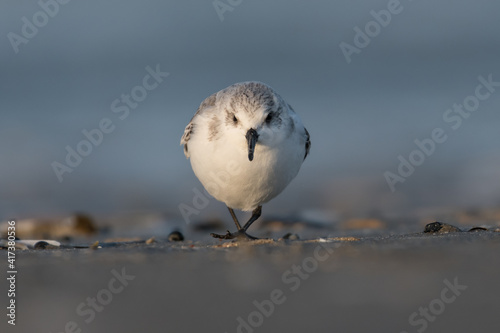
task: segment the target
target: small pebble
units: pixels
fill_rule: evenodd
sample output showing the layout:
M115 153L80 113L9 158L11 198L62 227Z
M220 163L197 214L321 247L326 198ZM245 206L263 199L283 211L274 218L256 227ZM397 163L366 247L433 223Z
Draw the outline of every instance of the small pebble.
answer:
M300 239L299 235L292 233L288 233L283 236L283 239L288 240L298 240Z
M170 233L168 237L168 240L172 242L175 241L183 241L184 239L184 237L182 233L178 231L174 231Z
M74 231L79 234L90 235L95 234L99 231L98 230L93 219L89 216L85 214L79 213L78 213L73 216L74 226Z
M471 228L468 232L473 232L488 231L488 229L483 227L475 227Z
M99 248L99 241L97 241L95 242L89 246L89 248L94 250Z
M446 223L438 222L434 222L426 225L424 229L424 233L442 233L461 232L462 230L452 225Z
M34 249L38 250L43 249L57 249L60 247L47 243L49 242L44 241L40 241L36 243L35 242Z
M148 245L153 243L156 242L155 237L152 237L148 239L148 241L147 239L145 243L148 244Z

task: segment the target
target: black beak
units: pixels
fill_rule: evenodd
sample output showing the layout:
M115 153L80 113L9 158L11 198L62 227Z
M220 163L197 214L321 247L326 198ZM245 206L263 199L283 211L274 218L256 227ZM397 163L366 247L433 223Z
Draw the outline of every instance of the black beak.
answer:
M254 151L256 143L257 143L258 137L259 136L256 130L252 128L248 130L245 137L246 137L247 142L248 146L248 155L249 161L252 161L254 156Z

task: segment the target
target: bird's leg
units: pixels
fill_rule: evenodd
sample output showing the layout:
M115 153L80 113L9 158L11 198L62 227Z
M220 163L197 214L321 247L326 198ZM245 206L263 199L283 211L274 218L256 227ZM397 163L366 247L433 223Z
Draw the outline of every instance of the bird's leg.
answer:
M254 221L256 221L261 215L262 206L258 206L252 213L251 217L242 228L233 210L234 209L227 207L238 229L236 232L232 233L227 231L225 235L221 235L213 233L210 234L212 237L220 239L232 239L237 238L243 240L254 240L259 238L247 234L246 231Z
M229 207L227 207L237 227L238 231L242 229L242 228L235 214L233 209Z
M244 233L250 227L252 223L256 221L261 215L262 210L262 206L258 206L252 213L252 215L250 219L246 222L242 229L243 229Z

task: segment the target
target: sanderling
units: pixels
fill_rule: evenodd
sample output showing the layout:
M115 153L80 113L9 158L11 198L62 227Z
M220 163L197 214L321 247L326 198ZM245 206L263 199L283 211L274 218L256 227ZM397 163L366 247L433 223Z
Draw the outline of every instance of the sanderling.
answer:
M239 238L248 239L257 239L245 233L251 224L260 217L263 203L268 202L282 192L297 174L310 149L310 136L295 111L269 86L260 82L245 82L232 85L210 96L203 101L187 126L181 140L186 157L190 158L192 169L209 194L218 200L225 203L237 227L237 231L233 233L227 231L226 235L211 234L214 238L227 239ZM233 210L252 211L252 217L241 227Z

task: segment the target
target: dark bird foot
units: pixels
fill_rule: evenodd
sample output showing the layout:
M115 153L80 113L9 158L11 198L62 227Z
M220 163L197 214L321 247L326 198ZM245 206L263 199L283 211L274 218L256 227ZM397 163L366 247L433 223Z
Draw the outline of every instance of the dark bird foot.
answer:
M235 239L244 241L255 240L260 239L246 233L244 230L239 230L239 231L232 233L228 231L227 231L225 235L221 235L213 233L209 234L213 237L219 239L227 239L225 240L231 239Z

